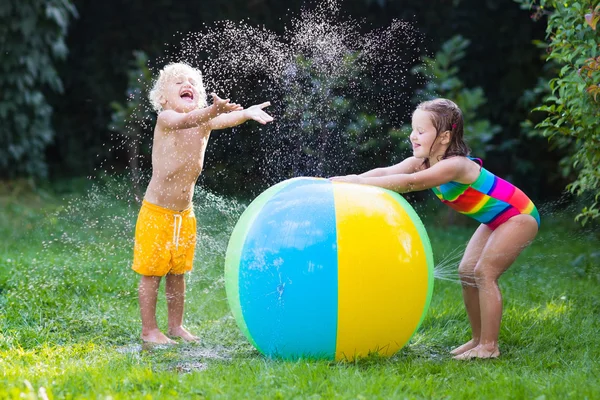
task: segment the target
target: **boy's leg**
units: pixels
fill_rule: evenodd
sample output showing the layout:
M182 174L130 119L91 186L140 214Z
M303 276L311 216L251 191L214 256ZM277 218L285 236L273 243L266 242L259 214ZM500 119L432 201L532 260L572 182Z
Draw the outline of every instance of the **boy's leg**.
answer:
M472 333L472 339L466 343L452 350L451 354L457 355L473 348L479 344L481 325L479 301L479 294L475 283L474 270L492 230L483 224L475 231L466 248L458 270L462 286L463 299L471 327Z
M157 296L161 278L160 276L142 276L140 282L138 293L142 323L142 331L141 338L146 342L163 344L174 343L174 341L165 336L158 328L156 317L156 310Z
M522 250L530 244L536 236L538 229L537 223L534 218L528 215L519 215L510 219L498 227L491 235L475 268L475 277L479 293L479 301L481 313L481 335L479 345L455 357L457 359L484 358L493 358L499 356L498 339L502 314L502 298L497 279L510 267Z
M169 329L168 334L175 337L180 337L186 341L197 341L199 338L193 335L183 327L183 318L185 298L185 278L184 274L172 274L170 273L166 275L166 294L168 309L168 321Z

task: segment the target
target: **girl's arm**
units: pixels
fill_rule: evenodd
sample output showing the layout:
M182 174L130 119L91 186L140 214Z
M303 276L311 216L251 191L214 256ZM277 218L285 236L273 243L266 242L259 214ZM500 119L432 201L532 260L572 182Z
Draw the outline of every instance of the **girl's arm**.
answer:
M222 114L210 120L209 127L212 130L224 129L236 126L251 119L263 124L273 121L272 117L262 110L264 108L269 106L271 102L266 102L261 104L252 106L247 109L243 110L230 112L226 114Z
M343 177L339 179L334 178L334 180L338 180L371 185L389 189L401 193L429 189L457 179L463 175L464 165L464 161L459 157L454 157L439 162L427 169L413 173L402 173L390 175L372 177L354 176L350 176L346 179Z
M398 174L408 174L418 172L423 163L422 159L418 159L414 157L409 157L401 162L392 166L380 168L376 168L359 175L361 177L377 177L393 175Z

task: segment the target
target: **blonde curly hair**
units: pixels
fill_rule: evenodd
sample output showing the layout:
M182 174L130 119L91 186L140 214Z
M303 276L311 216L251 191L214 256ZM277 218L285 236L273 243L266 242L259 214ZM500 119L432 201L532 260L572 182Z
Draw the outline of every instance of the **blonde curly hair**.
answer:
M161 112L163 108L160 101L167 81L172 77L187 76L191 76L198 82L197 87L200 97L198 104L198 108L207 107L206 92L203 84L201 72L188 64L181 62L167 64L160 72L158 77L154 83L152 88L149 93L149 99L153 108L157 113Z

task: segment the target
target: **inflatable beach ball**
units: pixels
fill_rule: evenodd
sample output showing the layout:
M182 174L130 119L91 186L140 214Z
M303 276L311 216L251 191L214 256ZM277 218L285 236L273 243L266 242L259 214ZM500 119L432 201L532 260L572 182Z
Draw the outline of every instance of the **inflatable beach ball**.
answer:
M371 186L337 182L316 178L294 178L274 185L256 198L242 214L233 231L227 249L225 264L225 279L228 301L237 324L251 343L266 356L285 359L300 359L351 360L374 353L391 356L406 344L424 319L433 290L433 259L428 236L418 216L406 200L397 193Z

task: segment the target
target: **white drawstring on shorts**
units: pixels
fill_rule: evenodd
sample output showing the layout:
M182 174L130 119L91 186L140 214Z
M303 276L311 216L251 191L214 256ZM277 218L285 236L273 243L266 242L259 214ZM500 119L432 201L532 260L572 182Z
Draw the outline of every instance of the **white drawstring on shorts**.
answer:
M173 234L173 242L174 242L176 246L176 251L178 248L178 244L180 233L182 222L182 216L179 214L174 214L174 224L173 229L174 227Z

